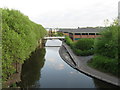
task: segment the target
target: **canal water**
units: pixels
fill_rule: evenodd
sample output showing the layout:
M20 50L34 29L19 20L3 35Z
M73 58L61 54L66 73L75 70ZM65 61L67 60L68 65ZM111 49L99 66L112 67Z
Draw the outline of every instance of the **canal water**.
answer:
M63 43L59 40L47 40L45 48L37 49L25 63L22 67L22 72L20 86L24 88L104 88L116 87L114 86L90 77L74 69L70 66L60 57L59 52L60 47L56 47L59 46Z

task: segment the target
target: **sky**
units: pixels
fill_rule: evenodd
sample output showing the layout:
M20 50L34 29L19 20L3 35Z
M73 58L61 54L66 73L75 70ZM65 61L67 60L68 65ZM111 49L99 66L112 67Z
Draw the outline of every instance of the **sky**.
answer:
M46 28L69 28L86 27L90 27L103 26L105 25L104 20L108 19L108 20L112 21L114 19L118 16L118 3L120 0L0 0L0 7L3 8L7 8L19 10L26 15L29 16L30 20L31 20L37 23L42 25Z

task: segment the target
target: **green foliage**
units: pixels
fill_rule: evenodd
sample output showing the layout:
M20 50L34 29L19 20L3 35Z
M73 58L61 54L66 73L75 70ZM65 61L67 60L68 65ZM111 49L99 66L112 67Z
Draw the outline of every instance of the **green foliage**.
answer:
M89 63L89 65L102 71L111 73L115 75L119 75L117 74L120 73L120 70L118 68L118 60L109 58L105 56L97 55L93 57L93 58Z
M13 83L10 87L15 88L17 87L17 83Z
M73 42L69 37L70 36L66 36L65 39L67 45L72 46Z
M63 36L63 33L61 32L57 32L57 36Z
M68 45L69 45L75 54L79 56L84 56L93 55L94 51L93 47L94 43L94 39L90 39L84 38L81 39L76 42L74 42L67 36L66 35L65 40L67 44Z
M111 27L106 27L106 29L101 33L102 35L102 37L97 38L97 40L95 42L95 47L94 45L95 49L95 53L98 54L112 58L118 59L118 49L119 45L118 47L118 42L120 42L120 38L118 36L118 31L120 31L120 26L114 25L109 26ZM120 32L119 33L120 35Z
M103 71L111 73L115 75L118 75L116 74L120 73L120 60L118 55L120 55L119 52L120 44L117 42L120 42L120 35L119 37L120 31L120 27L117 22L117 20L115 20L111 26L104 28L106 29L102 32L101 33L102 37L97 38L95 41L95 46L94 44L95 51L95 55L93 59L90 63L90 66L97 68Z
M94 39L82 38L80 39L75 43L75 47L78 49L83 50L81 51L88 50L89 50L93 48L94 43Z
M82 51L82 50L76 48L72 48L73 52L78 56L84 56L93 55L94 54L94 50L93 49L91 50L86 50Z
M3 81L7 80L8 77L16 71L14 66L12 65L17 62L19 63L23 63L26 58L28 58L32 51L33 52L35 50L38 45L38 40L43 37L46 33L46 31L42 26L35 23L31 21L30 21L28 17L24 15L20 12L16 10L2 9L2 73Z
M73 48L74 53L79 56L82 55L80 56L84 56L93 55L94 53L93 44L94 46L94 39L82 38L83 39L79 39L76 43L75 41L74 47L76 48Z

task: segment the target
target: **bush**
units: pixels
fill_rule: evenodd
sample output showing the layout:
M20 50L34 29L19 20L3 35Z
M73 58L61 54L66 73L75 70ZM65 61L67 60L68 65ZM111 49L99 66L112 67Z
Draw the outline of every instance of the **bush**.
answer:
M66 36L65 38L66 44L72 47L73 43L73 41L68 37L70 36Z
M118 42L120 42L119 38L120 39L119 37L118 39L118 31L120 31L120 26L116 26L118 25L114 26L113 25L109 27L106 27L104 31L101 33L102 37L100 37L95 40L95 44L94 49L95 47L95 53L98 54L112 58L114 58L118 59L118 49L119 45L118 47Z
M46 33L46 31L42 26L31 21L30 21L28 17L24 15L20 12L16 10L3 9L0 9L1 10L2 10L2 78L3 81L7 80L9 76L16 72L15 64L18 63L22 63L30 56L31 52L35 51L36 47L38 46L38 42Z
M94 57L90 63L90 66L97 68L103 71L111 73L115 75L118 75L116 74L120 73L120 61L119 56L118 58L119 52L120 44L117 43L120 42L120 38L118 34L120 34L120 26L115 22L110 26L105 28L101 34L102 36L96 39L95 42L94 49L95 47L95 52L96 56L94 56Z
M83 39L79 39L75 44L75 47L78 49L83 50L81 51L88 50L89 50L93 48L94 43L94 39L82 38Z
M55 36L63 36L65 35L61 32L57 32L57 35Z
M86 56L94 54L94 50L93 47L94 43L94 39L90 39L84 38L81 39L76 42L74 42L67 36L66 35L65 40L67 44L68 45L69 45L75 54L79 56L81 55L82 56Z
M89 65L102 71L108 72L114 74L114 75L118 75L119 72L120 74L120 69L118 69L118 60L109 58L104 56L99 55L95 55L91 61L90 60Z
M93 55L94 54L94 50L93 49L91 50L85 50L83 51L79 49L75 48L73 48L73 52L78 56L84 56Z
M82 51L80 55L82 56L86 56L93 55L94 54L94 50L93 49L91 50L86 50Z
M74 43L74 47L73 50L75 54L79 56L79 55L84 56L86 56L94 54L94 50L93 47L94 43L94 39L83 38Z

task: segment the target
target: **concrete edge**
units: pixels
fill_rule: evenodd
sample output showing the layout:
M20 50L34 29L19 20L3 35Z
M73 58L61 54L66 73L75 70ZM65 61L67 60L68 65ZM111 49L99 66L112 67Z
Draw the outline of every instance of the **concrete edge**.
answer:
M78 65L76 61L74 60L75 58L70 52L68 48L64 45L62 46L66 49L72 60L75 65L76 69L77 68L77 64Z
M76 63L76 66L74 67L73 68L87 75L100 80L106 82L110 84L115 85L119 87L120 87L120 84L118 83L113 82L104 78L94 75L93 75L90 73L78 68L77 63L74 59L76 58L71 54L69 50L66 46L62 44L62 46L64 46L67 51L72 59L73 62ZM65 60L64 60L65 62L67 61ZM61 56L61 55L60 54L60 56ZM64 58L63 57L63 59L64 59ZM70 65L70 64L69 63L69 65Z
M68 64L73 68L76 69L76 66L67 61L61 53L63 52L61 52L61 48L60 46L59 53L60 57Z

